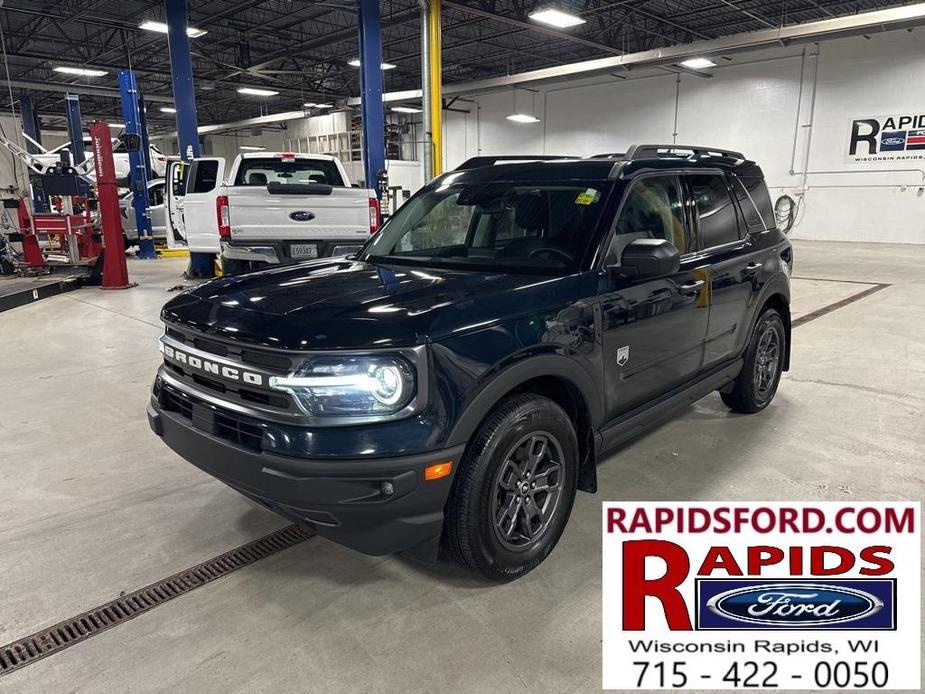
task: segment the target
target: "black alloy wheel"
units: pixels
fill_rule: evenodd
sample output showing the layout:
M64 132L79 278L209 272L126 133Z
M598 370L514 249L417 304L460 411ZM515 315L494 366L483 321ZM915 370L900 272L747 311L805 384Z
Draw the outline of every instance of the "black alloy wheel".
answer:
M530 393L509 396L495 407L472 438L456 473L445 511L443 544L460 564L490 580L509 581L525 574L540 564L555 547L567 523L577 489L578 445L573 424L561 407L549 398Z
M743 368L728 392L720 392L724 403L734 411L744 413L755 413L767 407L774 398L781 378L786 350L786 333L782 318L776 309L766 308L759 317L749 344L745 351Z

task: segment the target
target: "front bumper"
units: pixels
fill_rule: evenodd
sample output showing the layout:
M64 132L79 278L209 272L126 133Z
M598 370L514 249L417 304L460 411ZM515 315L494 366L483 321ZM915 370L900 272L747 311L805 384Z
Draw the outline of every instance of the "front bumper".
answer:
M421 558L434 559L443 523L443 510L452 482L452 475L425 483L423 469L435 463L451 460L455 474L464 446L420 455L360 460L323 460L298 458L251 450L196 428L193 420L162 408L154 397L146 409L151 428L174 451L193 464L241 493L283 516L343 545L367 554L380 555L410 550Z

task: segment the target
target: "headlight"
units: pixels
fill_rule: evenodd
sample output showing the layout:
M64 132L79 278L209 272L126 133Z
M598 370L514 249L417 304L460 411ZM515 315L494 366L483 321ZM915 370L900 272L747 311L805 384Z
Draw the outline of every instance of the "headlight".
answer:
M271 388L290 392L307 412L321 416L353 416L394 414L407 406L415 395L415 375L413 367L402 358L395 356L371 356L337 357L318 356L307 359L293 375L285 377L270 377L269 384Z

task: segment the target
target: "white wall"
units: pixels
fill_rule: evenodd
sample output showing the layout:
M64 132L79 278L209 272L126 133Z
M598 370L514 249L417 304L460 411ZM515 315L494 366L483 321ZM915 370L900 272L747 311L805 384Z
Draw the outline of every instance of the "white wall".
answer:
M242 152L240 145L264 147L267 151L280 151L284 149L284 141L285 133L281 130L262 128L259 135L254 135L252 129L248 129L225 134L209 134L204 136L203 156L213 156L224 157L229 166L235 157Z
M535 109L542 122L528 125L511 123L504 118L512 111L511 91L475 96L470 114L445 113L445 168L450 169L474 155L543 153L580 155L621 151L634 142L673 142L676 104L678 144L703 144L740 150L762 164L774 198L783 193L803 199L794 238L925 243L925 203L923 173L898 171L905 168L925 169L925 161L864 164L849 162L846 156L851 119L893 113L925 113L925 31L900 31L809 46L801 80L802 46L737 55L716 68L712 79L682 74L678 95L675 75L654 72L626 73L626 79L607 76L543 86L535 96ZM517 91L517 111L530 110L532 98L527 91ZM807 175L804 187L803 171L852 171L843 174ZM813 109L813 81L818 60L818 81ZM864 173L872 169L888 169L887 173ZM810 133L808 160L805 148Z

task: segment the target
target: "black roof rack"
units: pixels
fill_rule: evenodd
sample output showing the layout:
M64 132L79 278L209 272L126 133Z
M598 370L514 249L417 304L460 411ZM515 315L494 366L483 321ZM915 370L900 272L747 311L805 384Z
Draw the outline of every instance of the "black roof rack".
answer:
M472 157L461 164L456 170L464 170L487 166L491 166L498 163L525 163L537 161L572 160L578 158L573 156L551 155L533 155L525 154L523 155L512 155L482 156Z
M633 160L652 158L656 158L660 156L677 156L682 153L690 153L695 156L711 156L745 160L744 155L740 152L713 147L672 144L640 144L629 147L624 159Z

